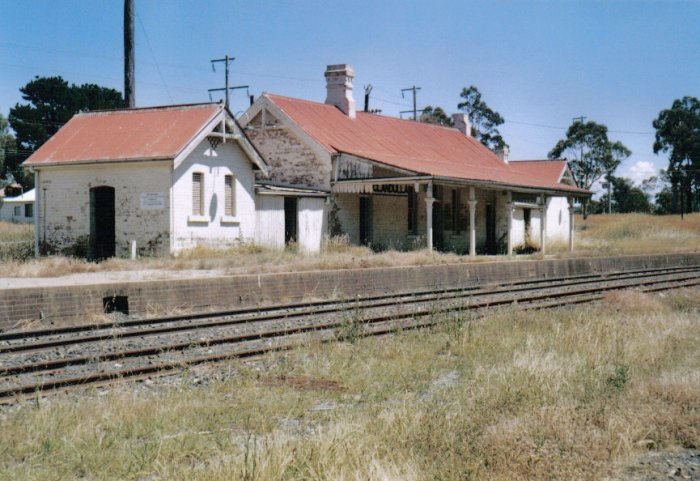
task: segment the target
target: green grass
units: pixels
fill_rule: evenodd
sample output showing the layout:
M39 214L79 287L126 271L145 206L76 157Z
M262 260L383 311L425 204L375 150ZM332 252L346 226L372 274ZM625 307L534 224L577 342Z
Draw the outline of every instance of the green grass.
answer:
M312 342L297 350L270 356L262 363L219 365L212 370L192 369L183 379L160 389L125 384L103 394L92 391L47 399L0 412L0 480L38 479L289 480L464 480L601 479L615 463L651 447L700 446L700 290L654 296L631 293L614 294L601 304L560 311L534 312L499 311L484 319L449 319L438 328L322 345Z

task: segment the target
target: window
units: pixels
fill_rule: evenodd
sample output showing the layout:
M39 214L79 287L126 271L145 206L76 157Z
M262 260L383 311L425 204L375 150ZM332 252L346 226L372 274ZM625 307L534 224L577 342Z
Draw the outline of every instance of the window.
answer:
M33 217L33 204L25 204L25 217L29 218Z
M233 175L225 175L224 180L225 180L224 193L224 215L229 217L233 217L236 215L235 202L235 180Z
M408 233L411 235L417 235L417 194L412 186L407 188L408 210Z
M13 214L16 218L17 217L21 216L21 206L15 206L14 209Z
M203 174L198 172L192 173L192 214L196 216L204 216L204 197Z

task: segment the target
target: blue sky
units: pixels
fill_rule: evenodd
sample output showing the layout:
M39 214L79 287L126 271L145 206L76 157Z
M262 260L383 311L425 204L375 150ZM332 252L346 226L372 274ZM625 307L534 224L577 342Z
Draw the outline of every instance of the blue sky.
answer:
M676 98L686 95L700 96L700 1L399 1L232 1L136 0L136 89L138 106L208 101L207 89L224 85L223 71L212 72L209 60L229 54L237 58L232 66L232 85L250 85L250 94L269 92L323 102L325 96L324 67L330 63L349 63L356 69L355 98L361 106L363 85L373 84L371 107L393 116L411 107L410 98L401 98L401 88L419 85L418 107L430 104L454 113L462 87L476 84L487 103L507 120L500 130L511 147L511 159L543 159L576 115L608 125L611 139L623 141L634 153L617 173L639 180L666 166L666 157L653 155L653 119ZM60 75L72 83L94 83L123 90L123 2L119 0L0 0L0 113L6 116L10 107L21 100L19 89L35 76ZM232 111L239 112L248 106L244 89L232 94Z

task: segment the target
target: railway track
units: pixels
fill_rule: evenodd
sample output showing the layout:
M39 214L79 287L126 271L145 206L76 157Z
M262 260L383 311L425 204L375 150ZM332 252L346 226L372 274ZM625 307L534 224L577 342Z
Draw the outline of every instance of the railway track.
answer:
M12 402L23 397L41 395L78 386L97 385L123 380L165 375L193 364L210 363L233 358L247 358L294 347L312 336L322 342L335 340L350 331L357 337L386 334L401 329L413 329L434 325L453 313L468 311L480 312L489 308L514 304L523 309L549 308L599 300L612 290L635 288L645 291L656 291L700 285L700 266L641 270L511 282L488 286L447 289L353 299L290 304L134 320L0 334L0 402Z

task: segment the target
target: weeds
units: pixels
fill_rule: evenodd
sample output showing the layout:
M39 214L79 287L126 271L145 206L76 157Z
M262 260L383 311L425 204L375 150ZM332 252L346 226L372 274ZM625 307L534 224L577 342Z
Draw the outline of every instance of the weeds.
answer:
M656 296L635 294L636 301L657 307L646 312L634 308L631 296L612 296L600 304L558 311L522 311L502 309L483 318L445 316L446 323L430 329L340 343L308 342L298 350L270 355L264 363L219 365L211 371L236 370L235 377L198 384L173 381L154 391L131 384L110 391L58 396L0 411L0 479L178 479L215 481L233 479L266 480L463 480L602 479L612 465L652 446L700 446L700 323L698 323L699 289Z

